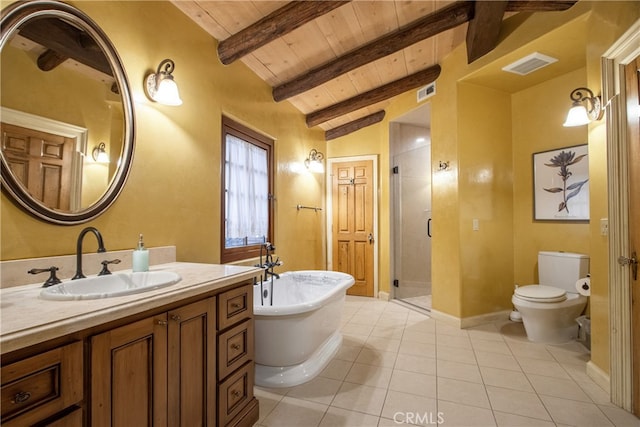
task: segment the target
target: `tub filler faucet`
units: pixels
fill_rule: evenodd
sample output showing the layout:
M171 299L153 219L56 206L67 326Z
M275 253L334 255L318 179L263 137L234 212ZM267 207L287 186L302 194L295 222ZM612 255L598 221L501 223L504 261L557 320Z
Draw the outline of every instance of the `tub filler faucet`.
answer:
M279 279L279 275L273 271L274 267L283 265L278 256L274 262L272 253L276 248L269 242L265 242L260 248L260 263L254 266L264 269L264 273L260 279L260 286L261 302L264 306L264 299L269 297L271 306L273 303L273 279L271 279L271 286L268 292L263 286L264 282L269 282L269 277ZM266 253L264 263L263 261L263 249ZM254 285L258 285L257 281Z
M106 252L104 245L102 236L100 232L94 227L85 227L80 233L77 240L76 263L76 273L72 280L78 279L87 277L83 274L82 267L82 248L84 236L89 232L93 233L97 240L98 244L98 248L97 253L101 253Z

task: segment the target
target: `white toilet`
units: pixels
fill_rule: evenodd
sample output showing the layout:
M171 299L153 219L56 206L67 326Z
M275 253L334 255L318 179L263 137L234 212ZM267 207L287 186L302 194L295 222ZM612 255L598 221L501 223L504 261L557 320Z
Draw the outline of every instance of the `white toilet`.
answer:
M587 303L587 297L579 294L574 286L579 279L586 277L589 271L589 257L583 254L560 252L549 252L541 251L538 255L538 270L540 284L519 287L515 290L512 300L513 305L521 314L527 336L530 341L545 343L561 343L569 341L577 337L578 326L575 320L583 311Z

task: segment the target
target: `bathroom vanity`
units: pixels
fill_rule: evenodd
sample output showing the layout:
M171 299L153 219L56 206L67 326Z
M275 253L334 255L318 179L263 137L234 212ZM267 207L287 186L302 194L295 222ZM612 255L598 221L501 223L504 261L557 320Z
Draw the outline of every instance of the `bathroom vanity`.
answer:
M252 267L183 263L169 263L155 266L150 269L173 271L183 277L180 282L168 287L132 295L89 300L51 301L39 298L41 287L37 284L1 289L1 332L0 336L2 393L1 424L6 427L30 425L69 426L252 426L258 419L258 403L253 395L254 361L253 279L261 270Z

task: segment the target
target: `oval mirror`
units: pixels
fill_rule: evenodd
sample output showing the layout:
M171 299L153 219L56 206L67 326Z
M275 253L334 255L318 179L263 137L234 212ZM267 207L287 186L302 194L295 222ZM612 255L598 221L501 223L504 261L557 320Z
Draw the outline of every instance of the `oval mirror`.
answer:
M0 99L2 188L17 204L36 217L53 223L70 225L89 221L104 212L117 198L128 176L134 148L134 129L133 106L128 81L118 54L106 35L95 22L78 9L60 1L38 1L14 3L2 11L0 49Z

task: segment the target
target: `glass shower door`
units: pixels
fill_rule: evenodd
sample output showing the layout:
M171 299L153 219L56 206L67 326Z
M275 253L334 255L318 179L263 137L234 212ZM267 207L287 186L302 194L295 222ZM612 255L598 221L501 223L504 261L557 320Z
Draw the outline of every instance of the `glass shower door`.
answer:
M431 174L430 167L431 163L430 146L424 146L394 156L394 164L398 171L394 175L394 297L405 302L427 310L431 309Z

